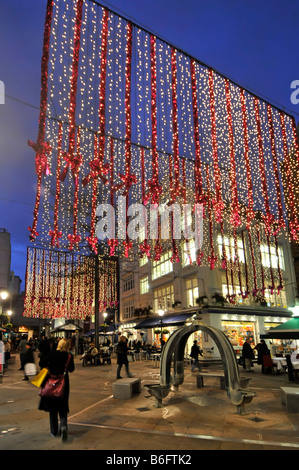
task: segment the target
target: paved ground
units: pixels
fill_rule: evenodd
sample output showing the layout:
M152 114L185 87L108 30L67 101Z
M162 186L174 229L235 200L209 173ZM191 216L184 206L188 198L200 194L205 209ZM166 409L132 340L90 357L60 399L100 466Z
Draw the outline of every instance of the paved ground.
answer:
M199 390L196 386L196 379L188 367L185 371L185 380L178 392L171 392L165 400L163 408L156 408L154 398L150 397L146 389L142 388L142 392L129 400L115 399L112 395L112 385L115 380L116 368L115 359L111 365L81 367L82 363L76 358L76 370L70 376L71 386L69 424L69 438L67 443L62 443L59 438L52 438L49 433L48 414L38 410L38 390L29 383L22 380L23 376L19 369L19 359L17 355L16 364L9 366L0 385L0 450L103 450L123 451L136 455L141 451L170 451L178 453L185 451L212 450L299 450L299 413L289 414L281 404L281 386L299 387L299 383L288 382L288 374L272 375L264 375L260 373L260 367L255 365L250 387L257 395L246 407L246 415L238 415L236 407L231 404L225 390L220 389L218 379L207 378L205 387ZM159 383L159 369L149 362L139 361L130 364L131 371L141 379L142 383ZM248 374L241 369L241 375Z

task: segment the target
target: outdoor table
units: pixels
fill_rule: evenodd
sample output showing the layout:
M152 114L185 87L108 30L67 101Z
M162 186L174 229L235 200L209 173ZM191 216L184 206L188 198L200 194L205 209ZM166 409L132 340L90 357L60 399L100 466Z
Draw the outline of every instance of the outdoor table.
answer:
M161 356L161 354L159 353L154 353L156 354L151 354L150 357L150 359L155 361L155 366L159 367L158 366L158 364L160 360Z
M287 363L285 358L281 357L272 357L272 363L277 366L277 371L279 371L285 366L287 366Z

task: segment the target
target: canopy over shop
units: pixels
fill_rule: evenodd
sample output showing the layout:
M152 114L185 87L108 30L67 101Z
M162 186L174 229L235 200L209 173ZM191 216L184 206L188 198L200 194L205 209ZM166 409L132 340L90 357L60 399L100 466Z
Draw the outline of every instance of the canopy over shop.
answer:
M266 335L263 335L264 338L283 339L291 339L295 340L295 339L299 340L299 317L294 317L296 318L292 318L286 322L281 324L274 328L269 330Z

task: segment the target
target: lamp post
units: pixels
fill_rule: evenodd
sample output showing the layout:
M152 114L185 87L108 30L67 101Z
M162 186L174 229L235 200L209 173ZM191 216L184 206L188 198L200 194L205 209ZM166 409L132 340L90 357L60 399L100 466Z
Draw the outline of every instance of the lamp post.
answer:
M160 309L158 310L158 314L160 317L160 323L161 333L160 337L161 349L162 349L163 331L162 333L163 324L163 320L162 319L164 314L164 310Z

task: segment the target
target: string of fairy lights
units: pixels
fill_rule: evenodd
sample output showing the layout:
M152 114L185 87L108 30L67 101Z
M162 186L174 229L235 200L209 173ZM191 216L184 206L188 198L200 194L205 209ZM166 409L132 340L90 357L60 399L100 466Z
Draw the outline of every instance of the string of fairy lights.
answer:
M97 253L98 249L107 256L115 254L129 259L137 255L127 234L117 237L118 220L125 220L126 228L131 220L127 213L129 205L135 203L143 204L148 212L151 204L174 203L194 205L199 202L204 206L203 245L194 258L190 256L190 240L161 240L159 219L157 236L151 240L146 233L139 243L139 254L158 261L164 249L172 250L172 262L178 262L187 248L190 262L225 269L229 299L233 302L236 296L262 293L267 289L281 291L282 277L279 266L261 271L257 246L259 240L270 248L276 247L280 236L297 240L299 235L298 211L295 203L297 187L293 176L297 169L299 154L294 118L249 92L151 33L91 0L48 0L41 71L42 79L39 130L36 143L30 142L36 156L37 192L30 237L34 244L72 252ZM115 212L116 234L104 243L97 239L97 208L100 203L110 204ZM246 262L238 258L238 243L243 243ZM217 237L221 233L222 255L217 248ZM127 197L125 207L118 204L119 196ZM225 236L229 241L229 246L224 246Z

